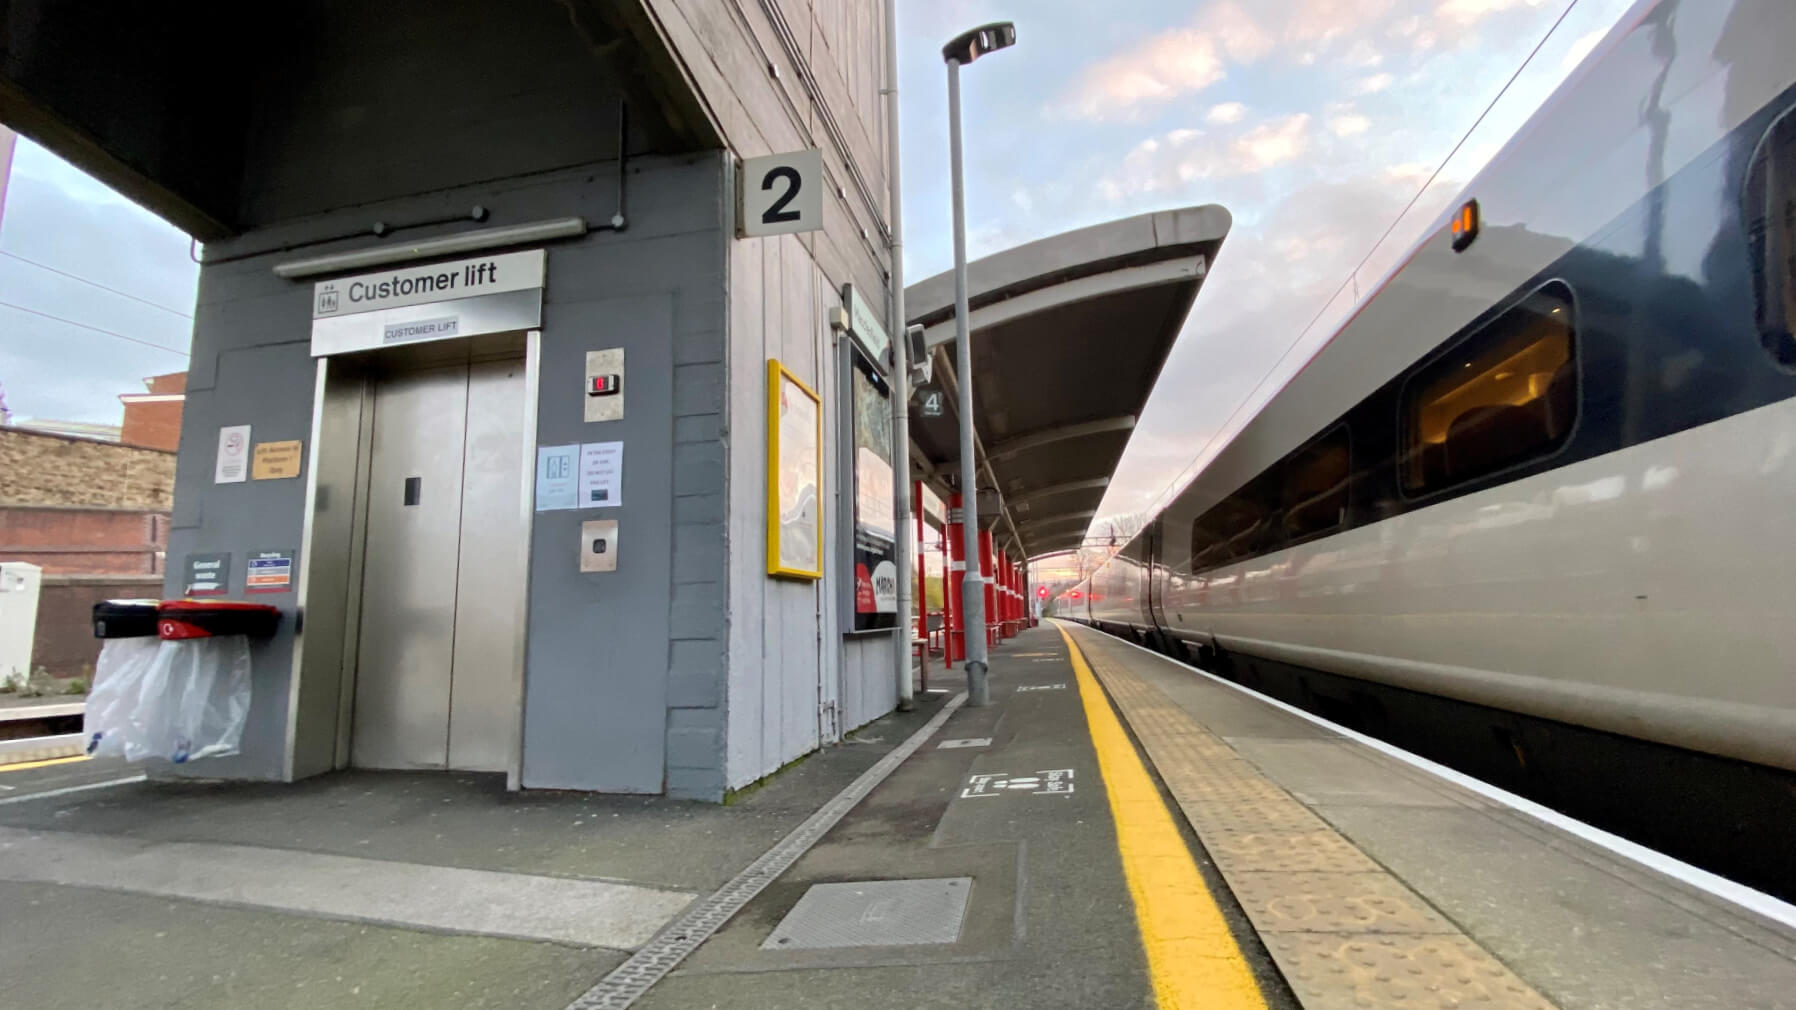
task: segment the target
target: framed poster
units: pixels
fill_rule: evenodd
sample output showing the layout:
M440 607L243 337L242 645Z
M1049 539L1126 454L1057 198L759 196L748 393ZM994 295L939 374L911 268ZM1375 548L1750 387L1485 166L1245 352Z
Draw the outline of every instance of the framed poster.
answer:
M897 627L897 536L894 495L895 472L891 462L893 437L890 390L875 364L857 348L851 348L848 387L852 392L852 426L854 441L851 478L854 492L852 501L854 613L852 630L859 632Z
M768 445L767 570L769 575L816 580L822 577L821 474L821 398L776 359L768 359Z

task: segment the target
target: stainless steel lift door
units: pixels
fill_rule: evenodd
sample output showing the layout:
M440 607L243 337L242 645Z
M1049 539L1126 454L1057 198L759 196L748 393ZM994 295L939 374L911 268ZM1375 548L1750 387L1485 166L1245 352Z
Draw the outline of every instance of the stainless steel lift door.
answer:
M351 762L360 767L505 770L519 724L515 638L510 603L523 588L525 524L520 504L523 363L498 362L438 368L384 378L376 388Z
M504 772L511 764L519 732L521 672L515 668L525 627L513 618L516 600L525 593L527 536L523 499L525 466L523 448L524 360L474 363L469 372L465 462L462 486L460 554L450 701L448 761L452 769Z

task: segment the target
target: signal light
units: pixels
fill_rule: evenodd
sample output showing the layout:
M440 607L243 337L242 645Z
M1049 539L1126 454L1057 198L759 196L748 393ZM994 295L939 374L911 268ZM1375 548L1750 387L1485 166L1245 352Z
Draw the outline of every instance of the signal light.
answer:
M1037 593L1038 597L1045 599L1049 594L1046 586L1038 586Z
M1072 590L1069 597L1075 600L1081 598L1081 593L1077 590Z
M1462 252L1471 245L1478 235L1481 227L1481 213L1478 201L1474 199L1463 204L1455 215L1450 228L1453 237L1452 248L1455 252Z

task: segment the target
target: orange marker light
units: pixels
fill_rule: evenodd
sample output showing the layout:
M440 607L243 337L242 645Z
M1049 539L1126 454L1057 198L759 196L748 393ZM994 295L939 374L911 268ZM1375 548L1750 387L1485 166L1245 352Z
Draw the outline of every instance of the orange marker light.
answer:
M1455 252L1462 252L1471 245L1479 233L1481 224L1481 215L1478 200L1471 200L1463 204L1452 220L1450 231L1453 236L1452 247Z

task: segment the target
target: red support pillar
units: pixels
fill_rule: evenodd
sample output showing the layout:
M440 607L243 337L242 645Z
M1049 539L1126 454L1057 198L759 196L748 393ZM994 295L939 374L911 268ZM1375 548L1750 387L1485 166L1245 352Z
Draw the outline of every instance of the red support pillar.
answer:
M998 644L997 630L999 626L995 580L996 561L992 533L988 529L979 532L980 573L984 580L984 595L987 626L984 632L987 637L988 648Z
M924 534L926 526L923 504L922 485L921 481L912 481L912 511L915 518L915 544L916 594L913 608L915 615L915 637L921 640L921 646L917 650L919 661L920 689L927 693L930 641L927 584L927 568L925 562Z
M1017 563L1013 563L1007 553L1004 557L1004 638L1017 638Z
M963 527L961 521L961 496L957 494L949 498L949 518L944 535L949 561L945 575L945 598L949 615L949 622L945 666L952 668L955 662L964 658L965 652L961 575L965 570Z

